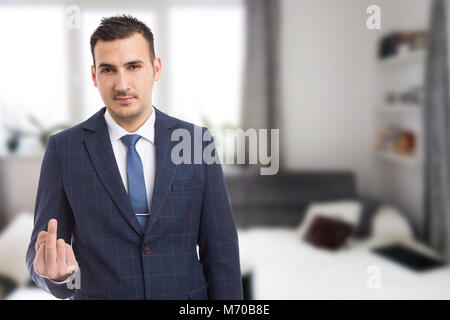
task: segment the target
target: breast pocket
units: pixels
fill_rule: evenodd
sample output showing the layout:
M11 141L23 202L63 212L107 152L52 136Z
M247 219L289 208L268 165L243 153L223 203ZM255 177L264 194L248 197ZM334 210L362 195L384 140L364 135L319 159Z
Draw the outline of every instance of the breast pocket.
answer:
M190 290L188 292L188 299L191 300L208 300L207 285L205 285L201 287L196 289Z
M178 180L180 181L175 180L172 185L172 194L175 195L181 195L196 191L200 189L202 185L202 180L197 179L195 180Z
M203 185L202 180L174 180L171 188L170 197L169 195L170 203L170 207L167 211L167 215L174 217L178 217L182 219L193 216L198 216L200 211L202 198L202 187ZM185 223L185 220L174 220L174 223ZM181 228L178 225L177 228Z

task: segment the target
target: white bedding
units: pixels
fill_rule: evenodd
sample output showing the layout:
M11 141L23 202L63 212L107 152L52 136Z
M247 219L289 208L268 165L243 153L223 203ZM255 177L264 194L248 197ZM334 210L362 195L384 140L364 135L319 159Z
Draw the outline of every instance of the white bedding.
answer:
M450 299L450 267L441 268L429 271L418 273L375 254L371 252L370 248L381 245L391 243L393 239L373 238L366 241L354 242L335 252L315 248L302 240L296 230L284 228L255 228L244 231L239 229L239 236L242 272L246 273L250 272L252 276L251 287L251 293L254 299L401 299ZM431 253L428 249L411 239L405 239L403 243L422 251Z
M52 295L43 290L44 289L38 288L20 287L14 291L6 297L6 300L59 300Z

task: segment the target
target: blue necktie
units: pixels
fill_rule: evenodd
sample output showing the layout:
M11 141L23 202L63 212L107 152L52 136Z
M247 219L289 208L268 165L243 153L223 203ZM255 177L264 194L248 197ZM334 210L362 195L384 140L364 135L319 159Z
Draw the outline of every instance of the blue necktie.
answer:
M135 145L142 136L135 134L128 134L130 135L125 135L120 139L128 146L127 157L128 192L132 207L143 230L145 230L147 223L149 212L145 184L142 162L139 155L136 150Z

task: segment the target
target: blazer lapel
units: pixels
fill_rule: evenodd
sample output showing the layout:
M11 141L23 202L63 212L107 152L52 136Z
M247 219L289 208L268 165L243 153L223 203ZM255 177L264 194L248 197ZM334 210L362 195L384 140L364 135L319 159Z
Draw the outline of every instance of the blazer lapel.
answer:
M150 217L146 227L145 233L148 234L160 214L161 208L170 190L176 171L176 166L171 159L171 150L176 141L171 141L169 128L173 127L176 122L174 119L154 107L155 113L155 147L156 155L155 178L150 213Z
M144 235L143 230L139 223L133 210L127 193L125 188L116 162L104 116L105 106L100 111L85 122L83 126L88 131L84 138L84 143L88 152L93 165L105 188L118 208L120 212L132 227L141 237Z

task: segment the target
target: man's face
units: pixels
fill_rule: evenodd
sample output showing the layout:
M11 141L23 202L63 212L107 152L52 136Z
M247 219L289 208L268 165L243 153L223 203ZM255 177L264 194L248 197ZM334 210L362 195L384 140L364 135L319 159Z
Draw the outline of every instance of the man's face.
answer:
M94 84L98 88L104 102L111 114L116 120L124 122L131 122L137 119L145 113L149 113L152 103L152 92L154 82L159 80L161 71L161 62L159 58L155 58L153 67L150 58L150 52L148 43L144 37L140 33L135 33L128 38L109 41L98 40L94 48L94 52L96 67L91 66L91 73Z

